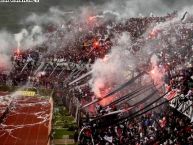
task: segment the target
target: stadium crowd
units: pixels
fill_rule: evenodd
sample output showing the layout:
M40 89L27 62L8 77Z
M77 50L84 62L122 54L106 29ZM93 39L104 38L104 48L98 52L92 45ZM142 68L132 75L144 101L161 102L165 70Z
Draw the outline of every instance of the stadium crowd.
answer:
M143 115L138 118L133 119L124 123L121 123L103 128L99 129L94 127L93 125L88 127L81 135L79 139L81 145L91 144L102 145L126 145L124 144L133 145L161 145L159 144L166 145L180 145L187 144L191 145L193 142L193 126L190 122L189 119L184 116L178 112L174 109L167 106L167 109L164 109L164 111L157 113L153 111ZM103 121L109 121L108 119Z
M167 91L176 90L178 94L186 96L185 98L192 101L193 90L193 79L192 75L193 71L192 63L193 49L192 50L193 43L192 39L193 27L190 22L177 24L168 28L167 30L160 28L153 30L147 35L143 35L151 25L159 24L172 19L177 15L175 12L164 17L151 17L131 18L123 22L117 22L112 20L106 21L103 20L97 23L97 17L87 22L91 27L84 27L85 25L68 24L68 32L76 31L75 41L69 40L65 46L60 46L61 48L55 53L44 54L41 49L15 53L12 58L12 63L13 67L9 75L1 74L0 77L2 85L7 84L13 86L21 86L29 82L34 86L40 88L55 89L59 97L63 96L63 103L67 105L66 95L72 98L77 98L70 101L75 104L86 104L92 100L90 96L93 96L88 84L80 86L76 84L72 87L68 85L71 81L88 72L91 70L91 66L97 58L103 58L111 49L114 42L112 41L116 34L120 34L125 31L130 33L133 44L130 50L134 55L147 43L153 41L152 47L154 47L160 60L158 66L164 68L165 72L165 84L167 84ZM190 121L190 118L188 118L167 104L155 110L152 110L124 123L118 123L100 129L95 127L95 124L89 124L80 136L75 136L75 140L79 140L79 144L84 145L90 144L103 145L123 145L127 144L132 145L147 145L152 144L156 145L160 144L165 145L176 145L193 144L193 127ZM65 33L59 28L57 29L50 29L48 33L51 40L47 40L52 42L52 37L58 36L59 38L63 39ZM89 121L89 117L88 120L80 125L80 130L86 126ZM175 40L171 40L171 35L175 35ZM46 41L42 47L48 48ZM64 95L63 89L67 90ZM54 36L51 35L54 30Z

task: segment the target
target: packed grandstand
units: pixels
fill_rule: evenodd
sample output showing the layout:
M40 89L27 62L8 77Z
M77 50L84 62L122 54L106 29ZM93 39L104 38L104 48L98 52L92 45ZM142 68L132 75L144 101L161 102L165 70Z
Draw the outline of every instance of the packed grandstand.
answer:
M11 70L7 74L6 66L2 66L1 76L0 74L1 85L19 89L19 95L17 91L12 94L3 94L0 98L1 102L0 131L0 144L7 145L45 145L49 143L50 134L55 133L50 131L50 124L52 107L52 100L48 97L42 97L38 91L42 89L50 91L55 105L65 106L69 112L75 119L77 126L74 136L75 143L82 145L155 145L161 144L166 145L189 145L193 144L193 108L192 104L193 92L193 17L189 12L179 13L177 11L163 16L143 16L117 20L117 16L112 13L101 13L89 16L85 21L79 21L75 18L71 19L63 25L58 25L52 24L44 26L43 34L46 39L42 43L27 50L17 47L12 54L11 58L12 66ZM38 89L34 92L30 92L28 88L33 88ZM50 49L51 46L58 49ZM34 135L32 132L38 132Z

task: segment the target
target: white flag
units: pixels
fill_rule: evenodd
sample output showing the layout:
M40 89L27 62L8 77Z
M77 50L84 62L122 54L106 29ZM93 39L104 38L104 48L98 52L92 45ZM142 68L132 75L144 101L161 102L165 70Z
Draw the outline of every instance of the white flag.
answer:
M105 135L104 138L105 140L111 143L112 143L113 139L112 135L111 137Z

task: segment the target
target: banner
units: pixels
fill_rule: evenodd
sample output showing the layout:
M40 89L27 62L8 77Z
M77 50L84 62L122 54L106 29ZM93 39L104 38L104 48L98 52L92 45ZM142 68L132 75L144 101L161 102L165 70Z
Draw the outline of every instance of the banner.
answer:
M192 105L193 101L190 100L190 99L183 95L180 95L174 98L174 99L170 101L170 106L176 109L180 112L186 116L191 119L193 118L193 107Z
M170 100L177 96L178 94L177 95L177 90L173 90L166 95L163 97L166 98L168 100Z
M36 92L34 91L17 91L18 94L22 96L32 97L35 96Z

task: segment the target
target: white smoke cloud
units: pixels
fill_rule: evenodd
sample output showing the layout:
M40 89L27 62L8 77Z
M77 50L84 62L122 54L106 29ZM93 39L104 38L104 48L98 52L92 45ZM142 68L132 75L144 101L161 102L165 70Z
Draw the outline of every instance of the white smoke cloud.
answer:
M34 26L30 31L26 29L22 29L20 33L14 34L4 30L0 31L0 69L1 72L8 73L12 68L12 64L11 57L16 50L18 48L24 50L30 49L36 46L41 44L45 41L44 36L42 33L41 27L37 26Z
M28 36L28 31L26 29L22 29L20 33L15 34L15 39L17 43L17 48L20 48L21 46L21 42L25 37L26 39L27 34Z
M149 1L141 0L121 0L123 1L112 0L111 2L107 3L103 6L102 6L101 10L106 10L115 14L121 18L127 18L143 16L148 16L152 15L157 16L162 16L172 12L176 10L191 11L192 11L192 7L191 6L193 5L192 1L186 0L183 1L179 0L175 0L171 2L166 0L147 0Z
M39 14L39 15L35 13L33 13L24 20L24 23L27 24L32 25L30 24L39 25L46 25L50 24L59 25L61 26L61 24L65 24L65 19L70 17L71 19L71 15L75 12L71 11L66 11L66 12L56 7L51 7L48 12L43 14Z
M136 58L130 54L127 47L131 44L130 37L129 33L126 33L126 32L120 35L118 41L116 46L113 46L111 52L102 59L99 59L93 64L92 69L92 80L91 78L90 84L94 93L98 96L100 96L100 90L98 89L101 89L105 87L113 86L114 85L118 85L124 82L129 76L126 76L130 73L127 71L135 69L135 66Z
M7 32L8 31L0 31L0 69L1 73L3 71L9 72L10 71L12 66L11 59L11 55L14 50L13 51L15 44L16 46L16 43L12 34Z
M46 42L46 38L42 31L42 28L40 26L36 25L32 27L31 30L23 29L18 33L16 34L14 34L16 42L17 42L17 48L20 49L26 50L27 49L32 49L32 48L42 44L45 40Z

